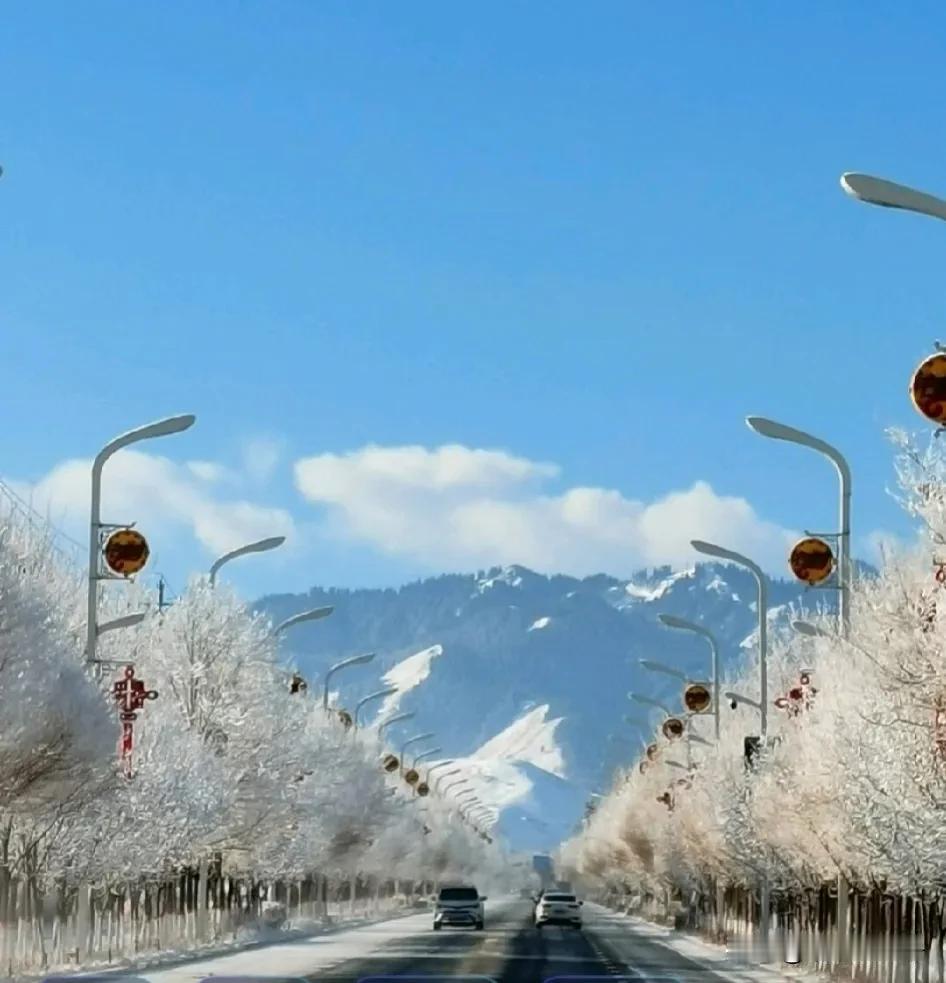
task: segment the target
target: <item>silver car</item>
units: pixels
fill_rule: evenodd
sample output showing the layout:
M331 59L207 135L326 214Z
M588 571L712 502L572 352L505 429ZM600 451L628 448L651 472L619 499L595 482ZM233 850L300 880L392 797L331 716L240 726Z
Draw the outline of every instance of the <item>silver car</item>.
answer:
M437 932L445 925L458 925L483 930L484 926L484 903L488 898L479 895L478 890L472 886L442 887L436 900L433 928Z

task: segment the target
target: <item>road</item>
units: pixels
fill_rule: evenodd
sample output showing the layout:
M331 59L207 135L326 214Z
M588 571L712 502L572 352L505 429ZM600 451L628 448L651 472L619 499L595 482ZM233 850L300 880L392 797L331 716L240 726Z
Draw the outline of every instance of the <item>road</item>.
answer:
M371 951L307 976L314 983L350 983L370 977L424 977L431 983L430 977L484 976L501 983L540 983L553 977L613 977L697 979L718 983L723 980L747 980L748 974L712 971L633 930L626 918L590 904L585 904L583 931L549 926L540 931L533 926L530 901L507 901L487 904L487 926L484 932L453 928L412 934L383 943Z

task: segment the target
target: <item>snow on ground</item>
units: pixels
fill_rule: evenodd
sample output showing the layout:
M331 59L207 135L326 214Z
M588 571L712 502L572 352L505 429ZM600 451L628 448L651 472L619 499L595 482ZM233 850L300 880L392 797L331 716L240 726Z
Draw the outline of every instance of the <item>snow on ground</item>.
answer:
M552 619L546 616L538 619L529 627L528 631L540 630L546 627L550 624Z
M525 849L537 843L549 848L559 842L571 831L576 815L580 815L585 794L563 777L564 762L562 752L555 739L555 732L562 718L548 719L548 704L531 709L465 759L456 759L455 766L461 768L468 787L485 805L498 812L497 824L506 843L513 849Z
M767 612L767 624L770 631L773 627L777 627L782 623L787 623L791 610L791 605L785 604L769 608ZM740 649L749 649L755 647L758 643L758 627L740 643ZM753 608L758 607L753 604Z
M647 602L658 600L662 597L680 580L694 577L696 573L696 567L691 567L674 573L660 582L654 587L645 586L629 582L625 586L625 593L632 598Z
M560 777L564 774L564 758L556 739L555 731L563 718L546 719L550 707L546 703L527 712L504 730L489 740L469 757L482 761L492 759L524 761Z
M518 587L522 585L523 579L515 566L504 567L497 576L482 578L476 582L477 593L481 594L493 587L498 583L504 584L514 587Z
M385 688L394 687L399 691L385 698L378 712L378 719L383 719L397 710L403 694L415 688L428 678L433 660L443 654L443 647L437 644L403 659L381 677Z
M366 954L394 942L430 934L431 914L425 912L326 934L316 935L292 942L284 942L274 946L265 946L227 955L193 961L168 969L135 971L135 977L155 983L193 983L208 976L291 976L304 977Z

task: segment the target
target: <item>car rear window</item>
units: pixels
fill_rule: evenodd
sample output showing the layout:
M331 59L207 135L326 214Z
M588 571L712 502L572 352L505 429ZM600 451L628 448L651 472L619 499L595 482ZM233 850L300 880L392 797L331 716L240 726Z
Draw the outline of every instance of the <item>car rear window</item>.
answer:
M555 893L550 893L543 895L542 900L554 902L567 902L574 903L576 899L575 895Z
M474 901L478 899L478 892L476 888L443 888L440 893L440 900L447 901Z

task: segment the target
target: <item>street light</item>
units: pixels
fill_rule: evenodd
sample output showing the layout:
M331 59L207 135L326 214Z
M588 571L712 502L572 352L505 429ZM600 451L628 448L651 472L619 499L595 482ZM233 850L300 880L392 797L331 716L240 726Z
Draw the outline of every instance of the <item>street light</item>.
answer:
M687 675L674 668L653 660L643 659L638 659L641 666L650 671L666 674L685 682L688 681Z
M401 774L404 775L404 755L406 748L416 743L432 738L434 735L433 731L427 733L419 734L407 740L402 746L399 757L400 758Z
M431 776L434 771L454 763L455 759L446 759L430 766L427 770L425 782L430 787L430 780Z
M139 612L119 617L98 626L97 633L99 637L106 632L127 627L131 627L143 621L145 617L144 613Z
M383 733L386 728L395 723L411 719L416 715L414 711L409 711L396 714L387 718L377 725L377 733L379 741L382 739Z
M214 561L209 572L209 581L212 588L215 584L216 576L220 568L229 561L248 554L270 551L279 547L285 542L286 536L277 536L264 539L245 545L225 554Z
M720 732L720 688L719 655L718 645L714 635L706 628L694 622L683 619L670 614L659 614L658 619L664 626L672 629L688 631L706 638L710 645L712 656L712 677L715 706L714 717L715 739L719 742Z
M91 475L90 531L88 565L87 627L86 662L93 665L96 661L96 642L100 631L97 620L98 598L98 582L103 578L99 567L102 531L106 528L101 521L101 484L104 465L115 452L136 442L183 432L194 424L196 417L192 414L184 414L163 419L127 432L115 438L103 447L93 460Z
M759 636L760 680L761 726L761 735L764 743L767 735L767 598L767 580L762 570L755 562L741 554L704 541L692 540L691 545L697 552L736 564L750 570L756 579L758 595L757 599Z
M842 634L846 634L850 620L850 591L852 578L850 536L851 485L852 481L850 468L844 456L836 448L824 441L807 433L762 417L750 416L745 419L748 426L760 435L801 445L814 450L826 457L835 465L839 480L839 519L840 531L837 535L838 547L838 566L839 612Z
M319 620L332 614L335 608L331 606L326 606L308 610L292 616L280 623L272 630L271 637L275 637L289 628L301 623L315 620Z
M434 791L439 794L441 784L445 779L462 773L462 768L456 768L439 776L434 787Z
M629 692L627 695L630 700L643 705L648 705L656 707L664 711L669 716L676 716L674 711L661 702L645 695Z
M472 815L473 811L479 802L478 798L472 800L463 802L458 804L457 811L463 820L468 823L473 824Z
M655 706L665 712L669 718L683 719L685 737L687 744L687 752L688 762L692 757L690 745L693 728L693 715L688 713L679 713L675 712L661 702L641 694L630 692L627 696L632 700L642 704ZM676 673L671 669L672 674L679 675L685 682L687 678L684 674ZM646 741L642 740L642 744L647 747ZM669 667L661 667L663 671ZM642 664L648 660L641 660ZM654 662L655 666L660 664Z
M763 714L763 709L760 702L732 691L728 691L724 694L726 699L732 703L739 704L743 704L751 707Z
M325 676L323 686L323 701L322 699L323 710L328 710L329 682L333 675L339 671L350 666L363 665L372 661L375 657L375 653L369 653L350 657L332 665L328 670Z
M438 747L427 750L415 756L411 764L412 769L416 769L417 764L421 761L425 759L433 756L443 750L442 747Z
M808 622L801 620L796 620L791 622L792 628L800 634L810 637L829 637L828 633L822 629Z
M356 703L355 709L353 715L353 722L356 730L358 726L358 719L359 712L363 706L369 702L389 696L398 692L397 687L390 687L372 693L366 696Z
M866 203L910 211L946 220L946 202L932 195L883 179L859 173L848 172L842 175L840 181L841 187L848 195Z

